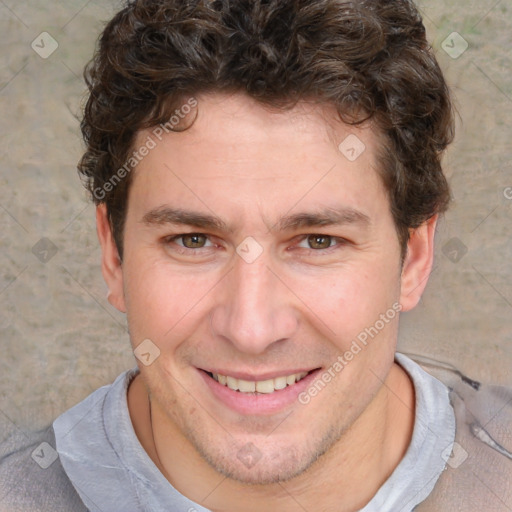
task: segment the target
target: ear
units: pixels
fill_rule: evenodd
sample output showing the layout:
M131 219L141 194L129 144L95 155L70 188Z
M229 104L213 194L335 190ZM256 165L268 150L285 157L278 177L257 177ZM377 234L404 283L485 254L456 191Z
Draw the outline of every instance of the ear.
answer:
M121 312L126 312L123 285L123 276L122 265L118 250L112 235L111 228L105 204L99 204L96 210L96 218L97 232L102 250L102 273L105 281L109 289L108 301Z
M433 265L435 228L439 217L435 215L427 221L417 228L412 230L410 236L407 246L407 251L402 270L401 281L401 292L400 303L402 306L402 311L407 311L413 309L418 303L426 286Z

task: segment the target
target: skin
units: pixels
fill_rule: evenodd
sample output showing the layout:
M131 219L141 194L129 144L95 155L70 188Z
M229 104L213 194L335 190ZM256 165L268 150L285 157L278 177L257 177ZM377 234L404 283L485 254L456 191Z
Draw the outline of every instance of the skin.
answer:
M432 266L435 217L411 232L404 264L386 192L377 173L380 136L372 125L355 128L338 121L331 107L300 103L290 111L270 111L242 94L199 96L198 118L191 128L180 133L170 133L138 164L130 190L124 237L124 258L120 261L103 205L97 209L97 228L103 252L102 271L110 290L109 302L127 314L133 349L148 338L160 349L160 356L147 367L139 362L140 373L128 390L128 405L135 432L151 459L174 487L189 498L216 512L278 510L356 511L365 505L397 466L410 442L414 421L414 388L407 374L394 361L398 329L398 315L385 326L307 406L295 401L284 409L270 414L238 414L213 396L197 368L215 368L258 375L299 368L327 370L361 332L399 301L404 312L413 308L420 299ZM301 212L315 212L327 206L361 212L368 221L278 230L281 217ZM165 205L219 216L232 230L143 222L149 212ZM358 136L367 149L352 163L338 150L338 145L350 134ZM250 235L262 247L262 254L250 265L235 250ZM239 460L236 453L250 442L257 448L262 458L250 469ZM198 248L191 248L191 239L173 238L185 233L204 233ZM320 247L310 235L331 236ZM137 142L145 141L149 131L139 133Z

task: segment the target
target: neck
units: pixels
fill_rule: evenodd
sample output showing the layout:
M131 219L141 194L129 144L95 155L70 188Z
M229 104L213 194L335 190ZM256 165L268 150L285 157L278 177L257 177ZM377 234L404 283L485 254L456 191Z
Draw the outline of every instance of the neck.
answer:
M322 456L302 475L281 484L248 486L231 480L216 472L197 452L156 403L150 408L147 392L140 376L136 377L128 391L128 404L133 425L140 442L159 470L179 492L214 512L234 512L239 510L242 503L245 512L258 512L269 509L278 509L282 512L296 511L298 506L307 510L336 510L340 512L352 512L365 506L391 474L405 454L411 438L414 424L414 387L409 377L401 367L394 364L383 386L365 411L331 450Z

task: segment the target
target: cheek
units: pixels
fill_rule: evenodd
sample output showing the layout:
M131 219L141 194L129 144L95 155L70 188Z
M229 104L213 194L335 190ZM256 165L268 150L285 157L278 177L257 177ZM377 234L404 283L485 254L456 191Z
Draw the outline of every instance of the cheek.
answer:
M375 264L366 269L353 266L327 274L314 276L302 275L296 278L292 288L299 291L299 296L304 305L304 315L308 317L313 325L326 337L342 348L365 329L374 325L381 315L393 309L393 305L398 301L400 287L398 270L394 272L388 267L385 271Z
M167 345L174 344L176 339L183 339L197 328L200 317L205 314L202 307L206 301L202 302L219 279L208 273L196 274L185 274L174 269L164 262L158 261L152 261L148 258L133 258L126 261L125 294L128 312L128 320L132 342L135 346L147 337L161 348L168 348Z

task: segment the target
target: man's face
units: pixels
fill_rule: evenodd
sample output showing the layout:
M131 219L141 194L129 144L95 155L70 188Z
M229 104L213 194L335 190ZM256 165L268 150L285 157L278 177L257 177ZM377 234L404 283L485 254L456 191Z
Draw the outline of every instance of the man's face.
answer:
M261 483L285 480L303 472L366 412L393 363L399 317L390 315L375 335L375 325L400 299L400 249L388 199L376 170L377 136L371 128L353 128L335 120L333 110L300 104L291 111L272 113L243 95L199 97L198 117L192 127L181 133L169 133L160 141L149 131L140 133L135 148L143 144L149 134L158 143L138 165L130 191L124 236L124 258L122 266L123 306L127 312L133 349L148 338L161 353L150 365L138 364L150 392L154 408L160 409L179 443L180 434L219 472L244 482ZM349 351L360 334L373 327L372 335L341 371L332 364ZM307 391L329 368L335 376L312 398ZM222 384L226 376L231 386L266 391L262 393L235 391ZM172 223L179 209L184 223L196 214L198 224ZM353 162L355 142L355 135L366 148ZM220 225L199 223L214 216ZM293 385L291 381L307 372L307 376ZM321 220L329 216L339 219L333 223ZM337 148L351 134L347 147Z

